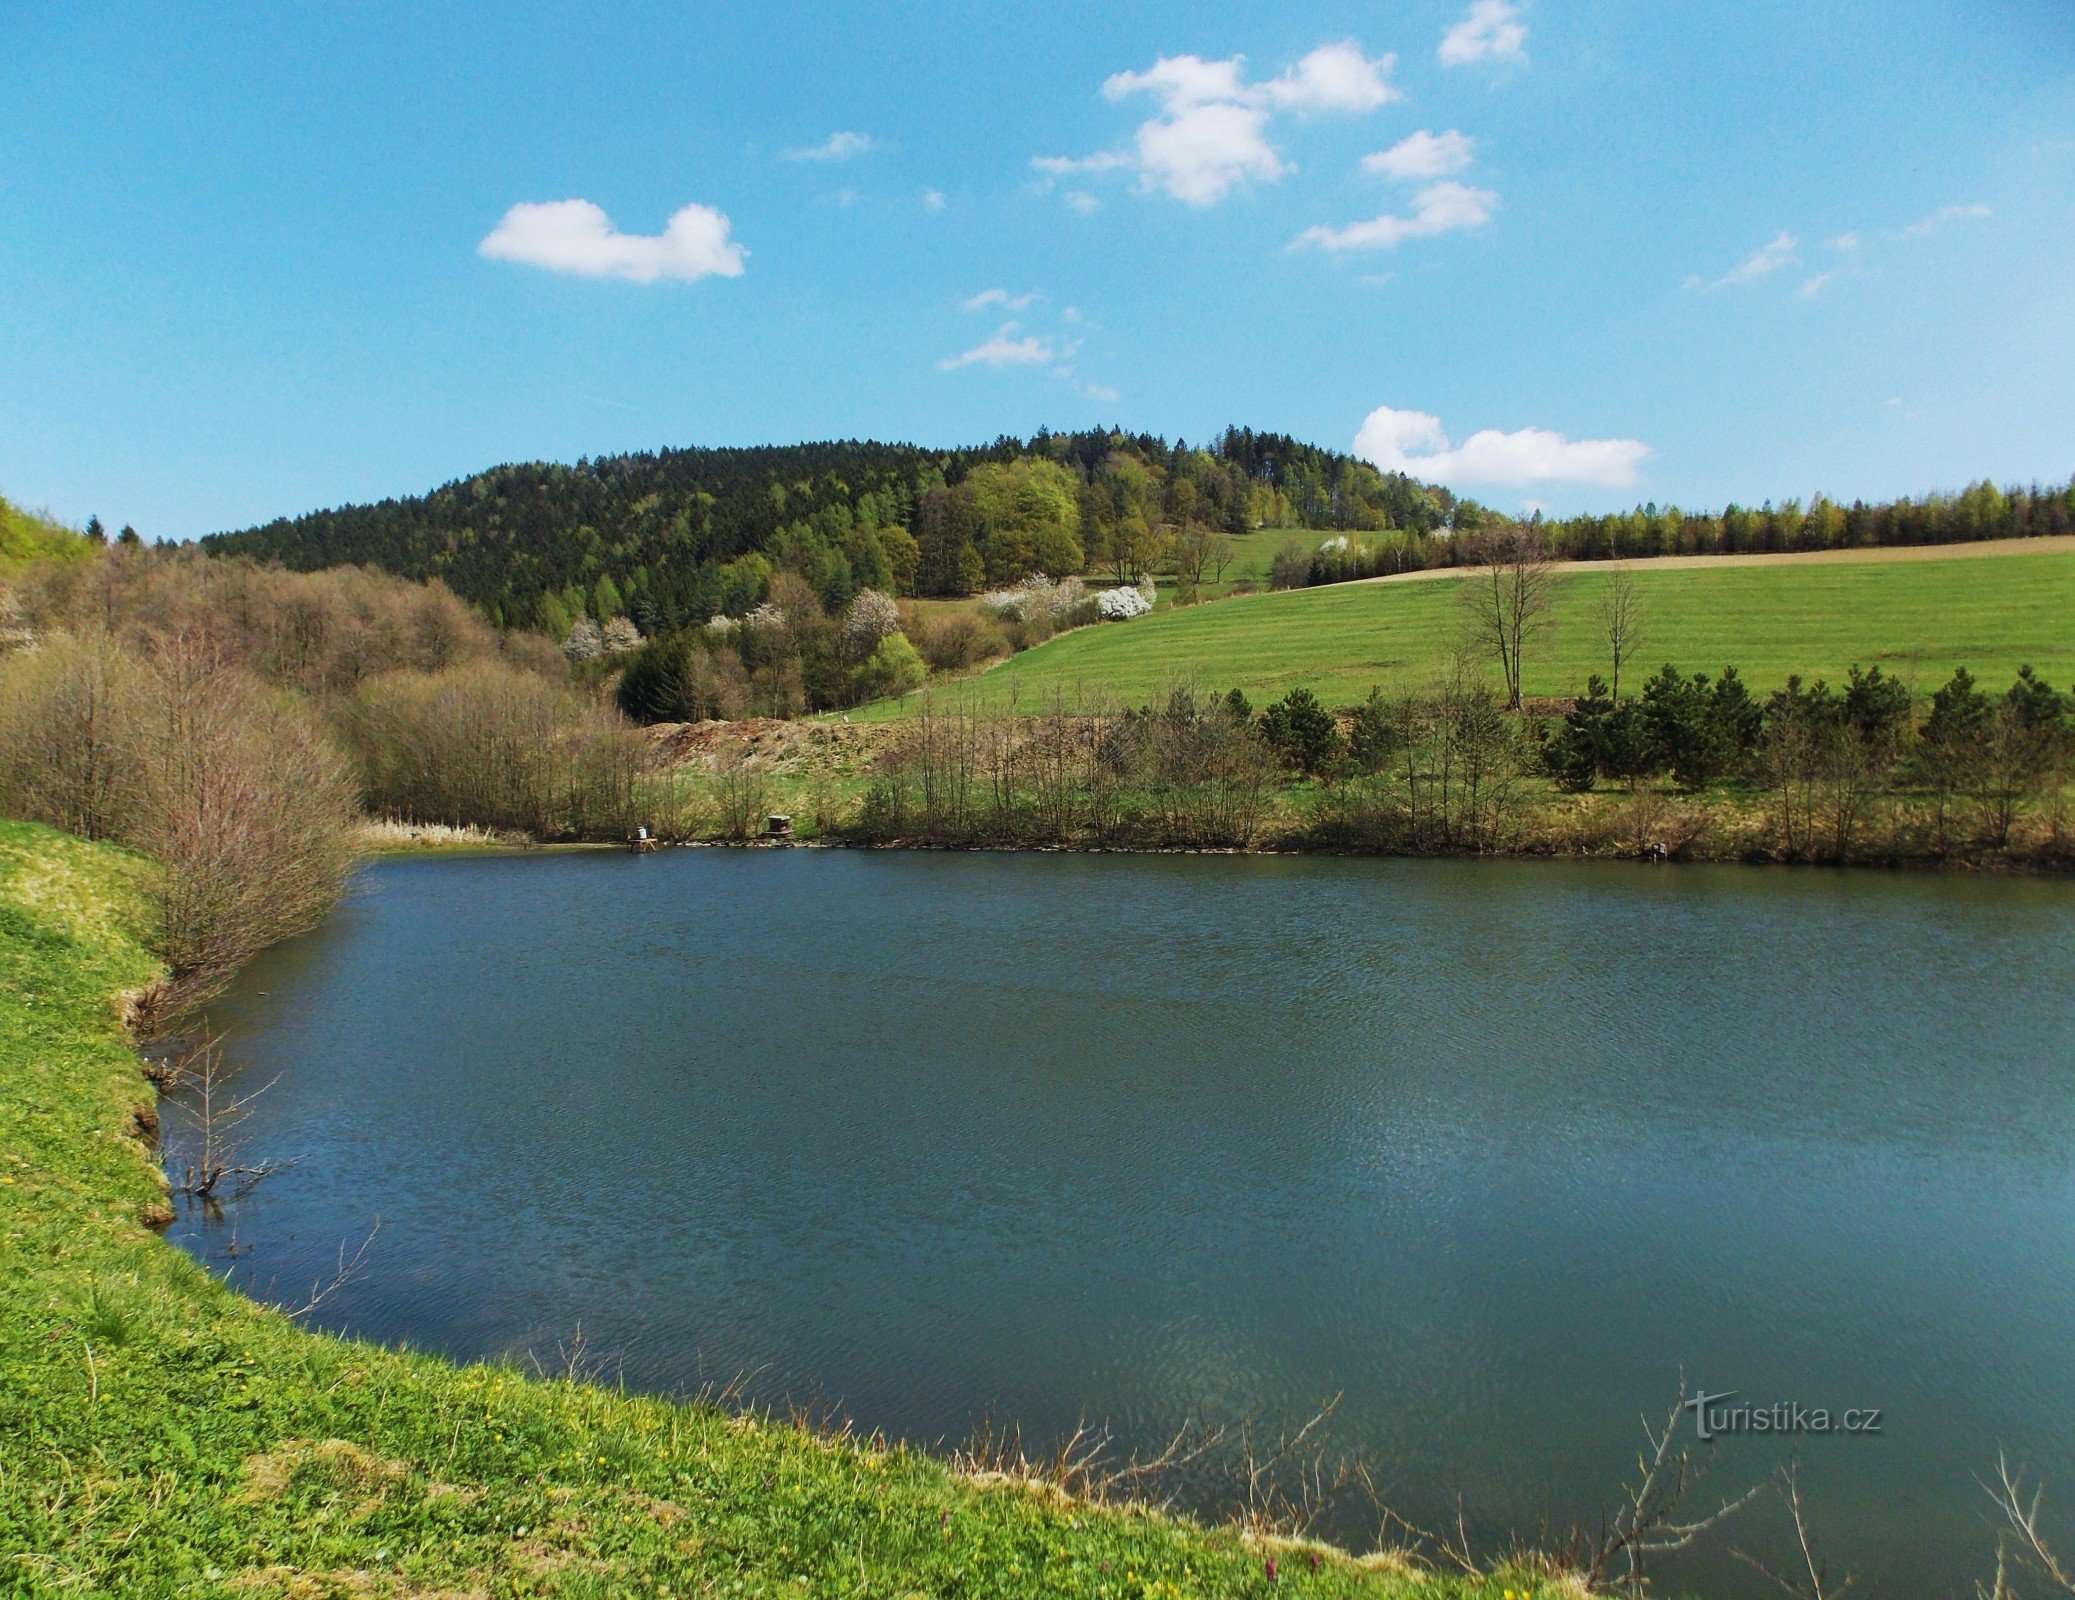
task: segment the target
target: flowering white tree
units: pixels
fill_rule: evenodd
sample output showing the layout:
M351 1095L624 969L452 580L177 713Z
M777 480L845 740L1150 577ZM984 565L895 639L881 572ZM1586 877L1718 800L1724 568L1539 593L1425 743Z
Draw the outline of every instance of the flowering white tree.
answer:
M1100 617L1106 621L1128 620L1144 615L1152 609L1152 602L1140 587L1119 587L1102 591L1097 597L1097 606Z
M634 623L627 616L616 616L606 624L602 632L603 649L610 654L622 654L638 648L643 643L643 637Z
M845 631L854 649L861 655L869 655L881 640L900 628L898 605L890 595L865 587L854 597L845 615Z
M1047 574L1035 573L1014 587L988 592L980 597L979 607L984 612L1009 620L1030 620L1042 615L1057 623L1065 622L1085 599L1085 588L1080 577L1071 575L1056 583Z
M579 619L572 628L562 647L565 654L572 662L593 660L600 656L605 648L604 637L597 623L588 616Z

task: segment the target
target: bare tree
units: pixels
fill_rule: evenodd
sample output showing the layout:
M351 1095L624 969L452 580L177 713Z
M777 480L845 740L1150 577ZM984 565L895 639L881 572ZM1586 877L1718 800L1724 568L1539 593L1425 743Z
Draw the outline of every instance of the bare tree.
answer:
M219 1036L210 1036L164 1069L162 1082L186 1095L180 1107L192 1129L194 1146L181 1160L177 1185L180 1192L206 1202L226 1194L239 1199L267 1176L292 1162L247 1160L237 1131L274 1080L242 1095L228 1087Z
M1170 545L1170 558L1177 582L1189 589L1199 588L1213 552L1214 531L1200 524L1189 524L1178 530Z
M1219 531L1211 536L1207 559L1213 583L1223 584L1225 573L1235 556L1235 548L1230 536Z
M1618 702L1620 677L1623 665L1638 653L1644 636L1644 616L1642 600L1632 573L1626 569L1618 569L1610 573L1599 591L1598 620L1609 653L1611 668L1611 698Z
M1818 1557L1808 1525L1798 1483L1798 1464L1791 1464L1777 1473L1775 1487L1791 1518L1796 1536L1801 1574L1783 1573L1762 1563L1741 1549L1731 1552L1798 1600L1840 1600L1856 1581L1849 1573L1836 1585L1829 1583L1827 1567Z
M1625 1487L1622 1502L1604 1518L1596 1535L1581 1531L1573 1535L1571 1552L1565 1561L1588 1592L1642 1594L1646 1588L1648 1563L1653 1557L1682 1550L1752 1501L1766 1486L1757 1483L1740 1496L1720 1502L1713 1511L1683 1519L1683 1504L1705 1475L1685 1449L1673 1450L1681 1414L1690 1408L1684 1383L1661 1431L1643 1422L1648 1448L1637 1456L1637 1476Z
M2006 1523L2005 1540L1999 1546L1998 1570L1993 1591L1982 1591L2000 1600L2009 1595L2007 1568L2009 1542L2014 1541L2019 1562L2045 1581L2056 1593L2075 1596L2075 1571L2050 1546L2038 1525L2044 1490L2027 1484L2023 1468L2012 1470L2006 1457L1999 1456L1997 1482L1986 1487Z
M1473 631L1498 657L1506 686L1506 709L1519 710L1522 704L1523 660L1528 642L1549 624L1557 574L1545 536L1538 526L1511 523L1480 534L1471 547L1479 566L1462 588L1463 598L1472 619Z

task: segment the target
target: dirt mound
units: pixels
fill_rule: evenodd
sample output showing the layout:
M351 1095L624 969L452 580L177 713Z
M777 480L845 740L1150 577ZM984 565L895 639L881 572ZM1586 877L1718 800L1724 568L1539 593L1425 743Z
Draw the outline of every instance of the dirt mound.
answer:
M820 770L839 775L867 772L893 731L886 725L795 721L751 717L743 720L657 725L648 730L651 742L670 767L710 771L739 754L746 767L784 776Z

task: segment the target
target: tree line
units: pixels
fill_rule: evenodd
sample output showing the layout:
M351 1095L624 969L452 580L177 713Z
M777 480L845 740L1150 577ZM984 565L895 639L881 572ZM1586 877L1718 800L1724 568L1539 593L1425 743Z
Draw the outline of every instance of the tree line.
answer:
M856 440L740 449L693 449L497 467L417 496L317 512L203 540L206 549L301 570L368 564L414 580L440 579L502 626L532 628L559 638L584 614L603 624L623 611L649 636L752 610L778 570L797 573L833 612L863 587L897 595L958 595L1043 572L1058 577L1093 564L1140 576L1170 529L1300 526L1324 529L1441 528L1455 512L1453 495L1283 435L1233 427L1204 447L1119 430L1049 433L950 451Z
M1271 559L1270 582L1276 589L1330 584L1429 568L1481 564L1490 538L1528 537L1550 560L1579 561L1889 548L2075 534L2075 477L2067 485L1998 486L1983 479L1959 493L1844 505L1820 495L1806 504L1793 499L1751 510L1733 504L1717 514L1649 504L1623 513L1515 522L1473 502L1458 501L1447 529L1393 527L1368 535L1338 535L1315 543L1291 541Z
M1066 701L984 715L954 699L931 702L899 731L857 816L840 828L866 840L968 845L1036 844L1155 848L1321 848L1387 852L1665 853L1832 862L2014 859L2064 867L2075 855L2067 795L2075 749L2075 699L2025 668L2004 692L1988 692L1963 669L1922 704L1878 668L1853 670L1842 688L1796 678L1764 698L1749 693L1733 666L1712 677L1665 665L1636 696L1616 702L1601 679L1562 718L1508 711L1502 690L1465 662L1439 684L1334 710L1299 688L1257 711L1238 689L1215 695L1181 682L1159 703L1131 709ZM1612 780L1613 803L1582 811L1550 795L1583 794Z

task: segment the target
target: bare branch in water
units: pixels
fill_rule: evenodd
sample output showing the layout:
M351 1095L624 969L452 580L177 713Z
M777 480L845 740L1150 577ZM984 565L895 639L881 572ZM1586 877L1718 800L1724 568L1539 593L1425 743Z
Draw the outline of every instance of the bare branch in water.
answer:
M2024 1467L2012 1469L2005 1455L1999 1453L1996 1484L1983 1484L2007 1524L2004 1541L1999 1541L1998 1566L1993 1594L1999 1599L2009 1593L2006 1584L2006 1541L2014 1538L2019 1559L2062 1594L2075 1596L2075 1577L2040 1531L2039 1522L2044 1486L2028 1486Z
M340 1242L337 1267L330 1279L313 1283L310 1295L299 1305L286 1311L289 1317L298 1320L308 1315L355 1275L381 1226L378 1216L362 1242L348 1259L344 1241Z
M1776 1571L1741 1549L1733 1549L1732 1554L1799 1600L1840 1600L1856 1580L1849 1573L1835 1589L1827 1585L1827 1566L1818 1560L1807 1522L1798 1483L1798 1463L1791 1463L1776 1474L1775 1488L1789 1512L1795 1530L1801 1565L1807 1581Z

